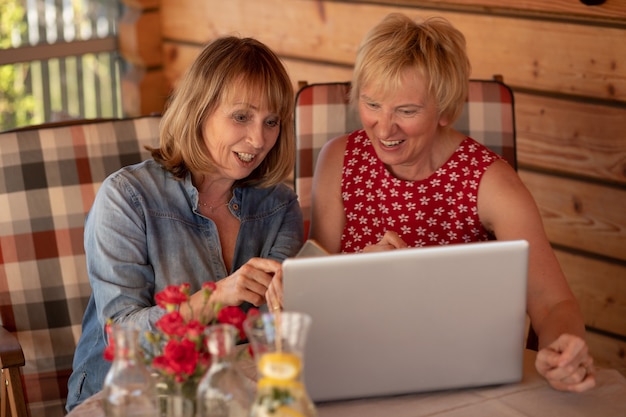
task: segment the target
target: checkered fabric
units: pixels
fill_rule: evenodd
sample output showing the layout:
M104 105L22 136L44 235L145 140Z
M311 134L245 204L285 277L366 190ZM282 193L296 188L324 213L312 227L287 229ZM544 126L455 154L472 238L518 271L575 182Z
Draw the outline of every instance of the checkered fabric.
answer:
M107 175L123 166L138 162L150 156L143 145L158 146L158 126L160 117L149 117L91 122L67 126L22 130L0 133L0 319L3 326L16 335L23 349L26 363L23 372L25 393L32 417L53 417L65 415L64 407L74 351L81 332L82 317L91 291L86 271L83 243L83 223L98 188Z
M361 127L358 117L349 105L350 82L338 82L336 83L310 84L301 88L296 95L295 120L295 129L297 149L295 172L295 187L303 212L305 223L305 231L308 235L308 225L310 221L312 177L318 154L322 146L331 139ZM516 169L514 105L512 90L503 83L493 80L470 80L468 100L460 117L453 127L488 147L505 158Z

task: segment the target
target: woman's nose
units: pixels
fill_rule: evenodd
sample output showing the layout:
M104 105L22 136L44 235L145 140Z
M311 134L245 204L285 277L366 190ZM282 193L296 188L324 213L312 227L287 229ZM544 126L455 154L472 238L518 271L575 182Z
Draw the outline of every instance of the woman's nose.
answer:
M386 139L392 135L395 126L395 122L392 114L381 112L375 122L374 128L374 132L377 139Z
M248 135L248 141L254 148L259 149L263 148L265 141L264 132L264 128L263 124L258 125L256 124L249 128Z

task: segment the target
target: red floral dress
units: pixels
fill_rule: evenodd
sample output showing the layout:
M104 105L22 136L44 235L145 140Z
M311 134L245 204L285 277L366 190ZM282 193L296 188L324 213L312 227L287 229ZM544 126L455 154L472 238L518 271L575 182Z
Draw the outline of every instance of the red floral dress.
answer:
M485 171L496 160L501 158L483 145L468 137L459 146L447 162L428 178L420 181L406 181L394 177L381 162L364 130L358 130L349 135L344 161L341 185L346 223L341 240L341 252L360 252L365 246L377 243L387 230L395 231L412 247L461 243L489 240L493 238L481 224L477 212L477 196L479 183Z

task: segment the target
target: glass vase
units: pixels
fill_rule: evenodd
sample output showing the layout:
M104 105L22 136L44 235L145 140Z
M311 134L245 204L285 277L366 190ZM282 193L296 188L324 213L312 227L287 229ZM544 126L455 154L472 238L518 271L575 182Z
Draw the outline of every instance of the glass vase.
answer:
M236 364L233 357L238 331L234 326L227 324L211 325L206 331L206 343L212 359L211 366L199 384L196 399L197 417L248 417L254 395L253 382L241 373Z
M195 394L197 386L193 380L188 380L184 382L175 382L172 378L168 378L162 375L157 375L156 391L158 410L158 417L195 417Z
M315 407L308 394L304 383L303 373L304 369L303 358L304 347L311 322L310 316L299 312L279 312L275 314L270 313L249 317L244 323L244 328L250 342L257 366L258 378L256 395L251 410L250 417L284 416L315 417L317 413Z
M126 324L113 324L110 342L114 344L114 360L105 378L103 388L103 409L106 417L153 417L156 413L156 400L153 379L144 362L139 347L139 331L136 327Z

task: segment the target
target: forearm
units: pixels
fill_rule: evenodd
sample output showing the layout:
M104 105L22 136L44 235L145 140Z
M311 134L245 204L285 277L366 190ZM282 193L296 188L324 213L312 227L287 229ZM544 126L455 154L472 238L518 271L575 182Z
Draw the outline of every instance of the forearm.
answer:
M575 299L568 299L554 305L540 321L536 323L532 323L533 328L537 334L539 342L539 349L545 348L563 334L570 334L585 339L585 329L583 317L578 304Z

